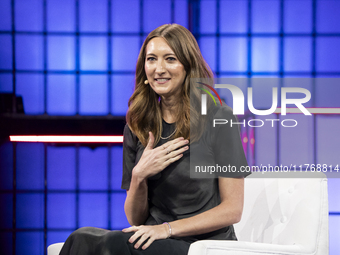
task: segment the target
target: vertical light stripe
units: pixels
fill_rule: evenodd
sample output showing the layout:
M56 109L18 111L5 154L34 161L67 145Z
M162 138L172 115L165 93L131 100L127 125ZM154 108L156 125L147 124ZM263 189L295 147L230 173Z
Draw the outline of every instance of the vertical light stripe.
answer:
M201 115L206 115L207 111L207 96L206 94L202 94L201 97Z

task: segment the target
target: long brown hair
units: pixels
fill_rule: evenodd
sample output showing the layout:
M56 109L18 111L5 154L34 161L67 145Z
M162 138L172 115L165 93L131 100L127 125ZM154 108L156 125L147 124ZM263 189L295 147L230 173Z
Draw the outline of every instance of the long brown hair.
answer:
M159 95L154 92L150 85L144 83L147 78L145 71L146 47L152 38L159 37L163 38L174 52L176 56L185 69L186 75L182 89L181 97L178 101L180 105L178 105L178 114L176 122L177 131L171 138L184 137L192 142L199 139L203 132L203 128L200 122L202 119L199 110L200 108L194 107L190 107L190 78L213 78L212 71L203 58L196 40L190 31L178 24L166 24L157 28L150 33L145 40L142 46L137 60L135 80L135 90L128 103L129 108L126 116L126 120L131 130L139 139L144 146L146 146L149 136L148 132L151 131L155 137L155 145L159 142L162 131L162 116L159 101ZM199 101L200 93L197 91L192 95ZM196 128L190 132L190 121Z

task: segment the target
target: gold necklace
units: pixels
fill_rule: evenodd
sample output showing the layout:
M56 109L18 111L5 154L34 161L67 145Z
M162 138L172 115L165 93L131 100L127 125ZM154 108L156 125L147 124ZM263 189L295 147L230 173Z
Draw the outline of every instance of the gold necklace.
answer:
M168 136L164 138L165 137L160 136L161 139L167 139L174 135L177 130L177 128L172 132L174 133L172 133Z

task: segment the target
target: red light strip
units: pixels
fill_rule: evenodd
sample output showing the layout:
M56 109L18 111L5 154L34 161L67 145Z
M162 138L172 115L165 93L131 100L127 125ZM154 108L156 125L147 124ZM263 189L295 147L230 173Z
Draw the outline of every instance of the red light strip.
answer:
M312 114L340 114L340 108L305 108ZM289 113L297 113L301 114L302 113L299 108L286 108L286 112ZM281 113L281 108L277 108L274 112L275 113Z
M84 136L74 136L68 135L70 136L54 135L14 135L9 137L11 142L41 142L64 143L123 143L123 136L88 136L90 135ZM315 114L340 114L340 108L306 108L310 113ZM288 113L303 113L297 108L287 108L286 111ZM274 113L281 113L281 108L277 108Z
M122 143L123 141L123 136L74 136L52 135L14 135L9 137L11 142L43 142L64 143Z

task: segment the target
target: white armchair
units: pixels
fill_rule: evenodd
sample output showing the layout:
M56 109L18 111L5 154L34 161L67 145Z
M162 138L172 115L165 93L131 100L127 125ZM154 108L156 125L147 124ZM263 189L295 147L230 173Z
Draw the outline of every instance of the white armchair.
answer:
M237 237L239 241L214 241L208 240L195 242L190 247L188 255L280 255L291 254L310 255L325 255L329 254L328 240L328 208L327 179L325 175L321 173L289 173L291 178L286 178L288 173L274 173L266 174L266 178L261 178L263 173L254 173L245 179L245 195L243 215L239 223L234 225Z
M59 255L60 252L63 246L64 242L58 242L60 243L55 243L48 246L47 253L47 255Z
M239 223L234 225L236 233L239 241L214 241L210 240L200 241L191 244L188 255L290 255L294 254L305 255L326 255L329 253L328 244L328 210L327 179L325 175L321 173L289 173L291 178L284 178L289 174L276 173L263 175L262 173L254 173L245 179L245 197L243 214L242 219ZM57 243L48 246L48 255L58 255L62 247L63 243Z

